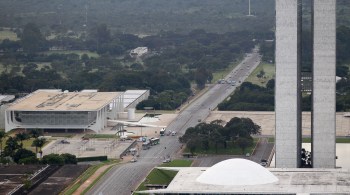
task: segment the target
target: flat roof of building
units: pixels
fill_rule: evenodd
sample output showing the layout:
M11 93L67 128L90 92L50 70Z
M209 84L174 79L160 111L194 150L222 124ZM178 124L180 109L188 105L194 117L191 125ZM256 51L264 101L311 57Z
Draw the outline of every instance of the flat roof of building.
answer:
M346 194L350 193L350 174L349 170L345 169L292 169L270 168L269 171L278 178L278 181L273 183L256 185L212 185L198 182L196 179L211 167L188 167L184 168L174 167L158 167L159 169L179 171L175 177L171 182L166 189L153 190L139 191L139 193L158 194L297 194L302 193L311 194L315 193L326 194ZM211 178L214 180L220 178ZM235 174L233 171L231 174Z
M65 92L45 90L39 90L32 93L18 101L14 102L7 110L26 111L95 111L100 109L111 102L111 101L124 93L120 92Z
M124 95L123 104L124 108L126 108L136 100L148 91L149 90L128 90L126 91L125 91Z
M7 102L14 99L16 97L13 95L0 95L0 102Z

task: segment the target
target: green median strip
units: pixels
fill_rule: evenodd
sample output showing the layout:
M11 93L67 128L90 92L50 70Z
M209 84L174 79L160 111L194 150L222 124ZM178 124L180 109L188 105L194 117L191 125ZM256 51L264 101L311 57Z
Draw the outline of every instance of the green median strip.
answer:
M68 188L60 194L69 195L73 194L86 180L87 180L100 168L103 166L119 162L114 160L112 161L106 161L96 165L94 165L90 167L79 177L74 181L74 185ZM87 189L84 190L83 194L87 192L105 173L110 170L113 166L112 166L107 169L95 180L89 185Z
M113 165L112 165L109 167L104 171L90 184L82 193L82 194L86 194L101 178L112 168L113 168Z

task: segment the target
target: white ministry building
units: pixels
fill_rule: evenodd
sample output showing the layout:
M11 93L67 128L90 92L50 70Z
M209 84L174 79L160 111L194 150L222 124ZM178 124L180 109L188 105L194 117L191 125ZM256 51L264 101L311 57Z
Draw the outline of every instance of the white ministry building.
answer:
M63 92L60 90L38 90L11 104L5 111L5 131L7 132L13 129L21 128L28 129L32 129L36 128L41 129L81 129L85 130L88 129L99 132L107 126L107 119L116 120L119 112L123 112L123 92L98 92L95 90L84 90L80 92Z

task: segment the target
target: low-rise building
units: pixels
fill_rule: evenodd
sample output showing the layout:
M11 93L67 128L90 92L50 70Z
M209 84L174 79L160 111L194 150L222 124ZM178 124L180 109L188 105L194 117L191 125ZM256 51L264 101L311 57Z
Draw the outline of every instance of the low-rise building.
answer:
M38 90L16 101L9 105L5 112L5 132L18 128L31 129L35 128L42 129L90 129L96 132L100 131L106 127L108 119L117 119L118 113L123 111L123 92L102 92L92 91L72 92L57 90Z

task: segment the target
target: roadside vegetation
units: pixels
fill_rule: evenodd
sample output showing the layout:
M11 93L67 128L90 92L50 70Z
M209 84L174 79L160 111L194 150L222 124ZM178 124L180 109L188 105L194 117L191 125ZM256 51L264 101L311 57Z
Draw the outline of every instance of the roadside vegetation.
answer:
M115 164L119 162L120 161L114 160L109 160L98 163L100 164L90 166L86 171L82 174L69 186L63 191L59 194L70 195L72 194L85 182L99 169L104 166L106 166L110 165L109 167L96 178L92 181L90 185L84 190L82 194L84 194L96 184L102 176L108 172L113 166Z
M197 126L188 128L183 136L179 138L180 142L186 144L186 150L193 154L197 153L214 154L233 154L231 155L240 154L251 153L254 146L254 140L252 135L258 135L261 131L261 127L248 118L238 118L236 117L231 119L228 123L223 126L223 121L218 120L210 122L209 124L203 123L198 124Z
M262 87L266 87L268 83L271 79L275 79L275 68L274 64L270 63L262 62L252 73L246 80L246 82L249 82L253 84L258 85Z

